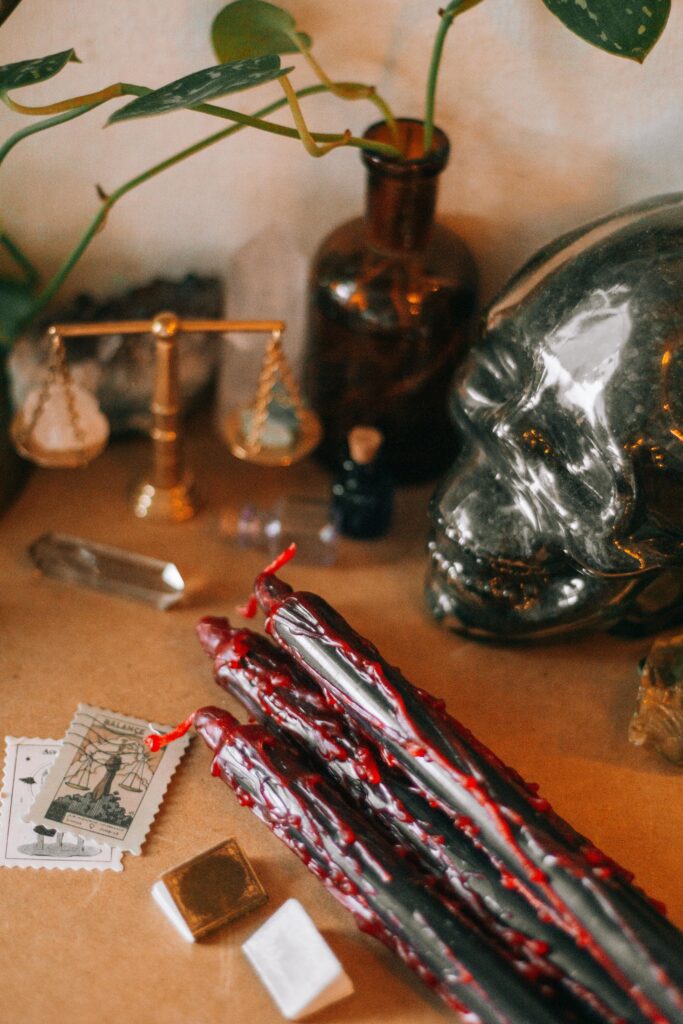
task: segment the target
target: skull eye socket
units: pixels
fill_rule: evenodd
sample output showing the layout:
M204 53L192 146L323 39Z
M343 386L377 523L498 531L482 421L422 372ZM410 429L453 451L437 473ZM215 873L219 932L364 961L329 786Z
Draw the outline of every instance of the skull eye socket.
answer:
M460 388L459 401L471 412L479 409L488 410L500 407L519 394L520 382L528 378L530 371L524 366L525 354L519 349L513 352L508 345L488 339L489 344L483 344L473 354L470 365L464 370L463 378L467 386Z

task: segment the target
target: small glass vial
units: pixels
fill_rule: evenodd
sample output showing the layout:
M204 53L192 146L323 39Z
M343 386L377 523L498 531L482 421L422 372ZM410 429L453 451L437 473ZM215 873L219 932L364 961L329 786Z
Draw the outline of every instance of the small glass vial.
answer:
M238 510L228 509L221 514L220 533L233 540L242 547L259 548L275 556L294 541L297 546L297 561L328 566L336 561L338 532L328 501L321 499L298 496L286 496L267 509L248 503Z
M383 434L373 427L358 426L348 433L348 456L344 460L340 471L332 486L332 508L340 533L358 539L368 539L382 537L389 528L393 506L393 480L385 464L382 452Z

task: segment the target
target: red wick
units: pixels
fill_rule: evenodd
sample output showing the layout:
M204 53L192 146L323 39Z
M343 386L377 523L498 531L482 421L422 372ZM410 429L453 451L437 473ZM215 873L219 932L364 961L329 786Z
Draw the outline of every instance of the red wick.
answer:
M261 576L274 574L292 559L296 553L297 549L296 543L293 542L284 550L262 571ZM245 606L237 607L237 612L242 616L249 619L255 617L258 609L258 601L254 593Z
M153 754L167 745L185 735L193 725L196 712L193 712L190 716L169 733L161 735L156 733L151 733L144 737L144 743Z

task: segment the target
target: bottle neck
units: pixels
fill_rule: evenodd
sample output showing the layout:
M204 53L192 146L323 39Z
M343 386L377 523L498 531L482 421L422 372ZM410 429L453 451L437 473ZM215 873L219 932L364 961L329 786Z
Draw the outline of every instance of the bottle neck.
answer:
M392 251L410 252L422 250L427 243L433 227L438 187L438 180L435 176L425 179L410 176L399 178L388 176L373 168L368 173L366 200L366 223L370 244L380 249Z
M434 147L425 155L423 149L423 127L421 122L411 119L400 119L396 125L396 135L392 133L385 122L371 126L365 134L366 139L393 144L405 154L402 159L388 157L369 150L364 151L363 158L368 173L367 178L366 221L370 245L385 250L406 253L419 251L427 245L434 223L439 175L447 164L449 153L448 137L438 128L434 130Z

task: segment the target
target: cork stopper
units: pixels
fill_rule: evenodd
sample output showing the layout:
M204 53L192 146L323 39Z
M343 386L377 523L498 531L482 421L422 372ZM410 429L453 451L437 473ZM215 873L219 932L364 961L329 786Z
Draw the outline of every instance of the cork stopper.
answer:
M367 465L375 459L383 442L383 435L378 429L368 426L357 426L350 431L347 438L350 456L355 463L361 465Z

